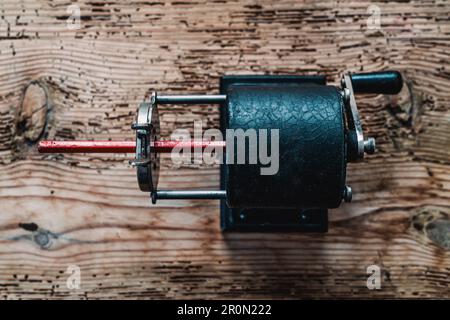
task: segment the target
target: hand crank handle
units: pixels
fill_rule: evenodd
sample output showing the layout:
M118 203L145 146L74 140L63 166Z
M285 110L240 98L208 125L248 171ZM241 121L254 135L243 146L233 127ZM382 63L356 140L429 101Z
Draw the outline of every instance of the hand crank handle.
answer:
M403 82L401 74L397 71L385 71L383 72L359 73L350 75L352 81L353 89L355 93L367 93L390 94L398 94L402 88Z

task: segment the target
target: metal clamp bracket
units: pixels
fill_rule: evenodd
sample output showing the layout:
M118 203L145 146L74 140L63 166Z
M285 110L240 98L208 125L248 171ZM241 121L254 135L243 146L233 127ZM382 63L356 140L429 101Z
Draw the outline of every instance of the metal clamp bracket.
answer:
M364 138L361 122L355 99L355 93L353 87L351 74L347 74L343 76L341 83L342 85L342 90L345 106L345 110L347 118L349 131L348 134L349 141L348 145L349 151L349 157L348 161L361 161L364 157L364 153L373 154L375 151L375 139L370 137L366 141Z
M136 131L136 155L134 160L129 163L136 167L138 184L141 191L156 192L159 174L159 169L160 165L159 160L159 154L153 151L151 147L152 142L157 141L159 137L159 119L156 101L156 93L154 93L151 98L151 102L144 102L140 104L137 114L136 121L131 127Z

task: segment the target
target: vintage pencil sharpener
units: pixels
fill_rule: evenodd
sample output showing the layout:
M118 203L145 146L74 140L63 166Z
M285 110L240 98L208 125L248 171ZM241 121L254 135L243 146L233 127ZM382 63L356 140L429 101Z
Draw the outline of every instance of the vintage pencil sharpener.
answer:
M346 184L346 163L363 160L365 154L375 153L375 138L364 138L354 93L370 93L397 94L403 86L401 74L393 71L359 74L347 74L343 76L340 87L328 85L324 76L243 75L237 76L223 76L220 81L220 93L216 95L160 95L153 92L150 101L142 102L138 109L136 119L132 127L136 132L136 141L42 141L39 145L39 152L132 152L136 154L132 164L136 165L138 185L142 191L149 192L153 203L166 199L220 199L222 230L283 231L325 232L328 227L328 208L337 208L342 201L351 201L353 191ZM158 190L158 179L160 164L159 153L172 151L176 147L203 149L210 147L226 149L220 171L221 179L220 190ZM159 137L160 128L158 112L158 104L219 104L222 136L227 136L227 141L162 141ZM259 160L251 162L251 151L256 149L250 141L251 135L244 136L244 162L225 161L236 156L239 151L238 143L226 134L230 130L245 132L254 131L257 143L264 141L273 148L275 141L278 158L277 170L271 174L260 174L268 166ZM271 131L271 136L261 140L261 134ZM278 140L271 140L276 135Z

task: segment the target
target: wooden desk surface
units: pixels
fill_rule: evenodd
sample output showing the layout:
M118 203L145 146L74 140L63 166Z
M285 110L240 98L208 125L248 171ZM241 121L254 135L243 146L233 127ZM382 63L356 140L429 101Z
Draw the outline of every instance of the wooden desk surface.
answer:
M381 3L381 28L367 28L369 2L302 1L170 1L164 2L80 1L80 30L67 27L69 1L2 0L0 6L0 298L350 298L421 297L450 298L450 40L449 1ZM123 155L38 155L35 145L39 139L134 139L130 128L137 105L152 90L167 93L216 93L221 74L325 74L335 85L343 71L375 71L388 69L401 70L408 84L396 99L376 94L357 97L365 132L377 138L379 152L362 163L349 165L348 180L354 191L354 201L330 212L330 231L325 234L222 234L219 229L219 211L216 201L163 201L150 207L148 196L137 189L135 173ZM205 127L218 127L218 107L160 107L163 135L167 137L174 128L191 128L194 120L203 119ZM161 188L218 188L218 168L183 168L173 171L166 160L161 176ZM366 266L377 264L382 272L382 290L368 290ZM66 286L69 265L79 266L81 273L80 289L72 290Z

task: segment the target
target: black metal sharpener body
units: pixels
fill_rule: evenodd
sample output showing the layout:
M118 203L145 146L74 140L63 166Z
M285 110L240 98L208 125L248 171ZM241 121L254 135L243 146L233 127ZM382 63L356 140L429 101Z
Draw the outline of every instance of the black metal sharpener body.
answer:
M261 165L229 165L225 163L221 165L221 189L227 190L227 200L221 200L221 228L225 231L281 231L326 232L328 227L328 215L327 204L333 207L338 206L342 198L340 193L345 183L345 152L343 118L342 98L335 88L326 86L325 76L262 76L225 76L221 78L220 92L228 96L227 102L221 105L221 130L226 137L226 129L243 128L271 128L280 129L279 172L274 175L260 176ZM316 118L318 112L331 111L330 121L334 130L324 132L331 129L322 122L323 114ZM331 136L333 143L341 144L331 151L326 149L328 145L326 139ZM332 103L324 106L330 110L323 110L323 100L317 94L325 94ZM317 172L324 172L324 168L328 168L322 178L317 181ZM311 134L318 138L311 140ZM272 115L266 118L267 112ZM337 115L337 120L331 118ZM318 129L323 132L314 132Z

